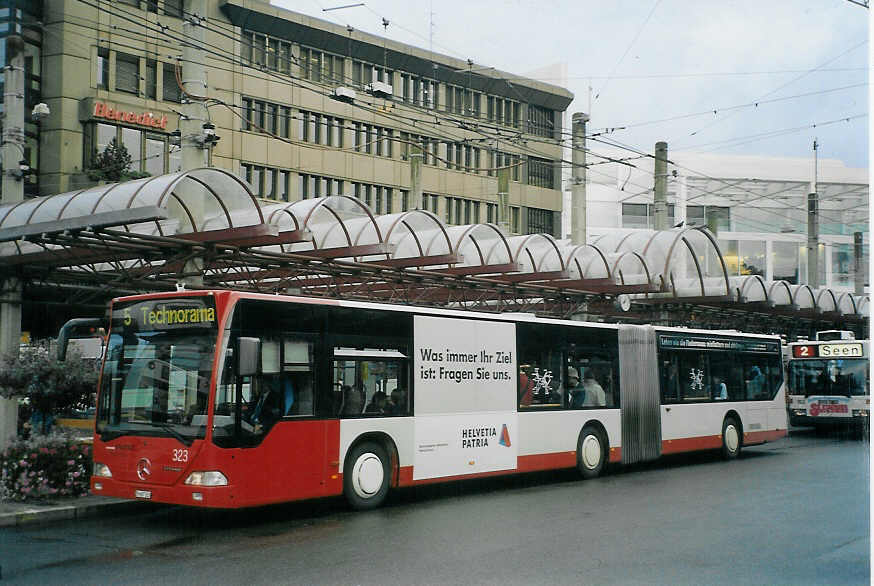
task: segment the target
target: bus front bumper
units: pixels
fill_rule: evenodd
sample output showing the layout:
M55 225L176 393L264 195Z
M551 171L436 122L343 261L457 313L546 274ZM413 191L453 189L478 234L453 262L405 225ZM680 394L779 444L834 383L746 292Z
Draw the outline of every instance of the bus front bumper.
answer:
M218 486L210 487L179 484L175 485L159 485L140 482L135 483L120 481L110 478L92 476L90 483L90 494L151 502L213 508L238 508L240 504L235 497L233 486Z

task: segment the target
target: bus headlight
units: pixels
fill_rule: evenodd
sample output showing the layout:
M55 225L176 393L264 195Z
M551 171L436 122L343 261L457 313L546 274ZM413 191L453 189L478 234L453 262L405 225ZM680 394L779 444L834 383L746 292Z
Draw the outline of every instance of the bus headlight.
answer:
M102 463L95 461L94 463L93 461L92 476L99 477L112 478L112 474L110 468L106 465Z
M195 471L190 474L185 481L185 485L208 486L226 486L228 481L225 475L219 471Z
M856 409L852 410L852 416L855 417L868 417L869 414L867 410L859 410Z

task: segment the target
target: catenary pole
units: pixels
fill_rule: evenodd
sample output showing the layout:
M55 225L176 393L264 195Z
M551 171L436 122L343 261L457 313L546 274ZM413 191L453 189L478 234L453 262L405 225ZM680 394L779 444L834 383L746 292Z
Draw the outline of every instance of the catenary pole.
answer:
M808 284L812 289L819 288L819 270L818 266L819 262L819 211L817 187L818 180L817 171L818 164L817 157L818 142L814 138L813 147L814 160L813 171L813 179L807 203L808 215L807 248L808 276Z
M659 231L668 229L667 182L667 154L668 146L666 142L661 141L656 143L655 148L654 175L654 229Z
M585 244L587 237L587 196L586 141L586 124L589 120L589 116L584 113L574 113L572 117L572 185L571 208L571 240L573 245Z
M20 203L24 198L23 172L18 163L24 160L25 145L24 126L25 121L24 44L21 36L13 35L6 38L6 52L7 64L4 68L4 113L1 151L2 157L2 178L0 204ZM7 274L0 282L0 354L18 354L21 332L22 282L17 278ZM17 436L17 399L0 399L0 450L4 449L10 440Z
M207 95L206 70L204 64L205 58L202 48L205 42L203 21L207 13L207 0L186 0L187 10L183 24L184 38L189 40L183 43L181 66L181 83L183 94L182 116L179 122L181 137L181 159L183 172L209 166L209 143L205 141L207 128L211 126L208 110L204 101ZM201 231L204 221L204 204L202 191L188 182L179 188L186 191L185 198L195 223L194 231ZM203 285L203 257L193 257L184 264L182 282L186 285L198 287Z

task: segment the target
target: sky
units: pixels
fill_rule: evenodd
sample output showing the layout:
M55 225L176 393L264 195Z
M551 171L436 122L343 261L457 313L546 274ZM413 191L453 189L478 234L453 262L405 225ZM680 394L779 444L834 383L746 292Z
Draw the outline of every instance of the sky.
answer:
M566 113L589 112L588 133L607 131L603 137L651 154L657 141L668 141L669 152L683 151L775 156L812 157L813 140L818 141L818 157L839 159L850 167L869 167L868 66L870 54L868 9L847 0L367 0L363 6L337 8L359 3L354 0L272 0L277 6L465 60L472 59L476 65L522 75L552 66L566 70L566 80L536 74L531 77L566 87L576 96ZM382 17L391 23L384 31Z

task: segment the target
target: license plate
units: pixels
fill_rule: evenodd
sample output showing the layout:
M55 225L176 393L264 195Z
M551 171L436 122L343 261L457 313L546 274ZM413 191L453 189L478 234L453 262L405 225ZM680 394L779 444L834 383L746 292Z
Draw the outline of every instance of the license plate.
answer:
M151 491L145 490L135 490L135 498L150 499L152 495Z

